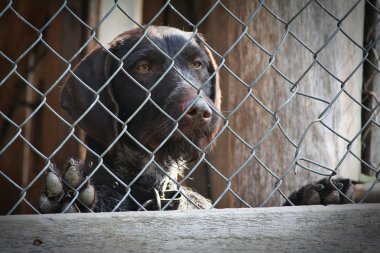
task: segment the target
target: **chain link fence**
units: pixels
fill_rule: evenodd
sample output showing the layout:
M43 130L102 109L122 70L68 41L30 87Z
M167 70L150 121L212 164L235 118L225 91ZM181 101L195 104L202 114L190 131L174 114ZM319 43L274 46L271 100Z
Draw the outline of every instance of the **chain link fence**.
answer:
M359 194L348 201L354 203L365 202L372 197L378 202L377 188L380 161L377 154L380 143L378 42L380 34L378 22L380 10L379 1L314 1L141 1L38 1L33 5L27 1L3 1L0 6L0 63L0 160L1 214L40 213L38 206L40 195L44 191L46 174L50 171L59 172L81 160L92 169L78 186L68 189L69 203L62 211L69 211L73 203L80 201L80 194L96 174L105 173L113 179L106 182L111 187L120 186L127 190L113 202L112 210L118 210L126 200L132 201L141 210L146 210L150 200L140 203L131 190L152 167L168 178L164 181L173 186L161 208L166 209L176 201L180 192L190 203L192 192L183 190L189 186L213 201L211 207L250 207L283 205L289 194L303 185L325 177L339 176L352 179ZM110 87L120 73L132 78L123 68L123 63L144 39L156 44L146 31L153 25L168 25L191 32L188 42L180 51L197 38L216 60L216 68L205 83L220 75L222 103L220 112L209 104L222 123L219 132L203 147L198 147L180 126L180 120L190 109L176 119L150 95L159 88L161 81L175 69L178 55L169 56L156 45L157 49L171 60L170 66L149 89L135 81L135 85L147 94L126 120L116 114L101 100L102 92ZM74 73L76 64L96 46L100 46L119 64L117 69L97 91L88 86L95 99L74 121L65 114L58 103L64 80ZM103 151L95 150L84 139L86 133L78 127L89 112L98 105L102 108L121 126L119 133ZM152 104L155 110L173 124L171 131L152 149L131 133L128 127L146 104ZM149 159L143 161L139 172L133 180L127 182L104 160L126 137L144 151ZM199 155L194 162L179 165L187 169L176 179L158 160L159 151L174 136L180 134ZM143 35L123 57L117 58L105 43L112 40L101 35L123 23L122 18L132 28L140 28ZM198 99L206 86L197 87L185 76L181 77L196 89ZM95 163L86 159L86 154L95 157ZM212 153L205 152L214 144ZM110 23L116 13L118 18Z

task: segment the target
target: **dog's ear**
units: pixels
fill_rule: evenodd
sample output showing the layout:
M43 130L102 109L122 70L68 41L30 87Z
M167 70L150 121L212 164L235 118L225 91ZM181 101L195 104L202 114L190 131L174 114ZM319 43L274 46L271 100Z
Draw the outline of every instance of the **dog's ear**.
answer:
M107 146L112 143L117 136L117 128L115 118L105 109L100 105L99 101L111 112L117 117L118 111L118 107L113 95L110 83L105 86L105 84L108 80L110 71L110 57L105 49L98 47L86 56L76 67L73 72L68 78L65 83L62 90L60 99L61 107L75 120L85 115L78 124L86 133L97 141Z
M220 81L219 72L216 72L217 68L218 67L214 58L211 51L201 42L199 42L199 44L205 51L210 60L210 64L207 68L210 75L214 75L212 79L211 80L214 90L211 98L214 100L214 103L217 109L220 110L221 104L221 95L220 84L219 79Z

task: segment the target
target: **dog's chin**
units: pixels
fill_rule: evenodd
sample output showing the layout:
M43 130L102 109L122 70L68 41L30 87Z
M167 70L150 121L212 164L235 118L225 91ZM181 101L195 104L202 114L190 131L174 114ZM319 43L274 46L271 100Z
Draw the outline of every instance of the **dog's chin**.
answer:
M155 152L155 159L159 164L166 165L173 163L184 163L197 161L206 153L210 153L212 145L210 145L219 131L221 124L220 120L218 118L214 118L209 124L190 124L184 121L179 122L178 128L173 131L174 127L173 123L166 121L161 121L161 124L152 124L156 127L145 129L138 134L139 138L138 139L144 146L152 152Z
M194 162L200 159L203 153L207 153L211 150L205 148L207 147L208 141L206 138L191 140L191 142L185 138L181 136L172 136L175 138L169 140L157 151L156 156L156 161L161 164L174 163L187 163Z
M145 147L152 151L156 151L155 156L155 161L162 165L167 165L173 163L188 163L196 161L201 158L204 153L209 153L211 148L209 144L210 144L213 138L214 134L208 133L196 133L192 131L185 128L180 130L181 132L177 131L172 134L168 139L162 136L152 136L149 140L145 139L143 143Z

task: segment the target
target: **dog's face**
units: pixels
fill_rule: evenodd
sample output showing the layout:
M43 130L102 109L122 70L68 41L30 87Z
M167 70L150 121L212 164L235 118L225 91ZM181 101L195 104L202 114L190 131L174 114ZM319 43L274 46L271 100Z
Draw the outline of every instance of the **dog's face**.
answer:
M199 153L196 147L202 150L213 140L221 125L221 118L218 114L220 107L220 93L216 66L210 51L204 46L199 38L190 33L167 27L149 27L143 37L144 31L140 29L135 29L124 33L115 38L110 44L109 50L113 55L98 47L84 59L74 71L75 75L69 77L62 91L61 100L62 107L76 120L86 112L89 107L93 106L79 122L79 126L91 137L104 146L108 146L116 139L126 126L126 130L130 135L123 133L119 141L130 142L133 138L140 143L147 149L153 151L157 149L156 158L162 161L184 159L194 159ZM96 101L97 94L102 105Z

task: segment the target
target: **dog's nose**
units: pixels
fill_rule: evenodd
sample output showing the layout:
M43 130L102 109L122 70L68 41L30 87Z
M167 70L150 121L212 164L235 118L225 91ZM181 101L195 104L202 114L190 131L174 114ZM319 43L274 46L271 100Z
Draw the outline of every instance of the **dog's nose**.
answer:
M202 99L198 98L189 110L188 110L186 115L191 118L194 119L201 119L207 121L211 119L212 115L212 111L208 104ZM189 107L194 101L194 99L189 99L191 100L186 101L184 105L185 109Z

